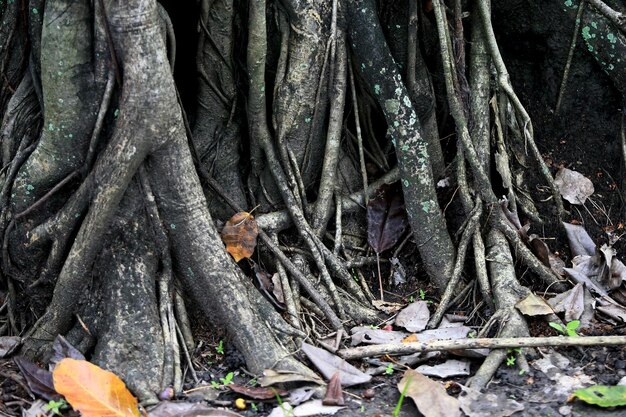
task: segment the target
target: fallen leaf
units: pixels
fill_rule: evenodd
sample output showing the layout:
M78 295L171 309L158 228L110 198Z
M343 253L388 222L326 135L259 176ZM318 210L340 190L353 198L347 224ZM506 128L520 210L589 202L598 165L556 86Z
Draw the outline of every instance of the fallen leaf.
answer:
M554 182L563 198L573 204L581 205L585 203L586 199L594 193L594 189L593 182L580 173L566 168L560 168L555 177Z
M149 417L242 417L241 414L225 409L212 408L201 404L185 402L169 402L165 401L158 404L156 407L149 411Z
M566 273L575 281L584 285L591 290L597 294L602 297L608 296L608 292L592 280L584 273L580 271L575 268L565 268Z
M546 243L540 238L535 234L531 234L529 237L529 243L531 250L535 255L545 266L549 267L551 266L550 261L550 251Z
M609 279L607 285L608 289L612 290L618 288L624 282L626 282L626 266L618 258L613 258L611 265Z
M289 402L295 406L307 401L314 395L316 391L322 387L300 387L293 390L289 393L289 399L288 397Z
M247 387L239 385L233 384L228 384L227 388L234 392L238 393L247 397L258 400L262 400L275 399L277 394L281 397L284 397L289 394L287 391L273 388L261 387Z
M461 388L465 395L459 397L460 406L464 413L469 417L507 417L512 415L517 412L524 410L524 405L507 397L505 393L493 394L495 393L485 393L460 385Z
M577 390L571 395L589 404L593 404L602 407L609 407L626 406L626 386L616 385L618 386L610 386L597 385L586 388Z
M563 222L563 223L569 243L571 253L573 258L579 255L586 255L591 256L595 255L596 245L583 226Z
M458 399L448 395L444 387L439 383L434 381L414 370L410 369L405 372L402 379L398 384L398 390L414 401L419 411L426 417L461 417L461 412Z
M565 321L568 322L580 319L584 311L584 288L582 284L578 283L571 289L554 297L547 302L551 306L555 313L565 312Z
M470 375L470 365L468 361L463 361L451 359L439 364L431 366L427 365L422 365L416 368L417 371L426 376L435 376L441 378L448 378L454 376L465 376Z
M321 379L317 377L313 377L297 373L291 372L281 371L279 372L271 369L267 369L263 371L263 376L258 379L260 386L265 387L273 385L278 384L293 382L312 382L321 385L325 383Z
M372 300L372 305L378 310L390 315L395 313L400 310L404 307L404 305L399 303L389 302L381 300L374 300L373 302Z
M621 283L621 277L617 276L615 280L611 273L612 265L615 260L616 253L615 249L605 244L604 244L598 249L599 254L602 258L598 272L597 281L605 287L609 291L618 287Z
M428 304L424 301L420 300L410 304L404 309L397 314L395 321L395 326L403 327L410 332L419 332L425 329L430 317L430 313L428 308Z
M521 313L528 316L532 316L552 314L554 311L546 301L542 298L538 296L531 292L529 295L517 303L515 306Z
M225 225L221 234L222 239L226 246L227 251L232 255L237 263L242 259L251 257L254 252L256 245L256 240L258 233L258 227L255 219L249 212L239 212L230 218Z
M41 368L34 363L22 357L15 357L14 361L20 370L28 386L34 394L38 395L47 400L57 400L61 398L61 396L55 389L51 372Z
M321 400L317 400L312 400L304 403L294 408L289 402L284 402L272 410L268 417L303 417L321 415L332 415L347 407L339 406L327 406L323 405Z
M391 184L384 184L378 191L375 197L369 200L367 207L368 235L368 242L374 251L379 254L392 247L397 243L404 231L408 225L408 218L406 212L403 193L399 182Z
M324 398L322 404L326 406L341 406L345 405L341 384L340 377L340 372L338 371L333 374L333 375L328 383L326 393Z
M307 343L303 342L301 348L308 358L324 376L328 381L338 371L340 375L340 381L342 386L350 386L368 382L372 379L371 375L368 375L351 365L345 360L325 350L318 348Z
M253 265L254 275L255 279L254 284L266 297L274 306L284 311L284 299L282 291L282 285L278 273L273 274L273 275L264 270L260 265L253 261L251 261Z
M58 363L53 372L54 388L62 395L72 407L81 413L83 417L139 417L140 415L137 405L137 399L130 393L121 379L114 374L86 361L69 358L65 358Z
M374 329L363 326L356 326L351 329L351 345L355 346L362 343L369 344L399 343L410 334L409 333L397 331L388 331L380 329Z
M622 306L617 305L610 303L605 304L607 305L599 306L595 309L604 314L605 314L618 322L626 323L626 309Z
M285 300L284 299L284 295L282 287L282 283L281 283L279 274L278 273L274 273L271 278L272 284L273 284L272 293L276 299L279 303L284 304Z
M48 403L41 400L37 400L32 403L28 409L22 410L22 417L38 417L47 416L49 411L48 407Z
M419 342L427 342L433 340L439 339L444 340L451 340L467 338L470 333L474 330L466 326L459 326L457 327L446 327L435 329L426 330L416 334L416 336Z
M80 360L85 360L84 355L68 342L62 335L58 335L55 340L53 344L53 354L50 360L50 365L52 370L63 358L70 358Z
M21 344L21 338L17 336L2 336L0 339L0 359L7 357L13 353Z

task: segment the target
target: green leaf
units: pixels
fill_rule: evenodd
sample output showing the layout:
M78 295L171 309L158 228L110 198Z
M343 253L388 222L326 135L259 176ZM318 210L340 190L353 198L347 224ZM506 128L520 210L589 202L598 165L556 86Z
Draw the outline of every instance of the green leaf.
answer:
M559 333L564 334L565 334L565 328L561 325L557 323L553 322L548 322L549 326L557 330Z
M578 336L577 332L576 331L580 325L580 321L578 320L572 320L566 324L566 328L568 336Z
M587 403L597 405L601 407L607 407L626 406L626 386L609 386L597 385L575 391L572 395Z

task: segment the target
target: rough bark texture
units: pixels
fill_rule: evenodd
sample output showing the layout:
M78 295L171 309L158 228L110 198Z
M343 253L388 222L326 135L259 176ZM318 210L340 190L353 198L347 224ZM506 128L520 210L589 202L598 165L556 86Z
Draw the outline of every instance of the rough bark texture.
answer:
M392 138L398 157L403 188L407 204L407 210L415 238L423 259L427 260L424 266L428 274L439 288L444 288L450 276L454 260L454 247L447 231L445 219L440 211L436 194L427 141L423 136L419 120L413 108L409 93L403 83L397 67L384 40L373 1L349 1L348 16L351 21L350 32L350 43L356 56L356 64L379 102L387 121L388 133Z

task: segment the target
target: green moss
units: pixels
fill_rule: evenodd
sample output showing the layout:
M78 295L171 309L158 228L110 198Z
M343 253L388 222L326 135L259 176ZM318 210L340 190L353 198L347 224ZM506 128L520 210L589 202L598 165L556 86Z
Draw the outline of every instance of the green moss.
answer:
M583 39L587 40L591 39L592 36L591 35L589 26L584 26L581 31L582 33Z
M400 108L400 104L398 100L394 99L387 99L384 104L385 110L387 113L394 114L398 114Z
M608 33L607 35L607 39L613 44L615 44L617 41L617 37L612 33Z

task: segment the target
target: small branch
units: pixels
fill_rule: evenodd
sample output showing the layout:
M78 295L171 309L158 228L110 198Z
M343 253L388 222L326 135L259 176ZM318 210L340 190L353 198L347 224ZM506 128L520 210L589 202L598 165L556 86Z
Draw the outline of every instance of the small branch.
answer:
M336 353L342 358L347 360L386 355L406 355L418 352L445 351L486 348L493 349L528 347L569 346L607 346L626 345L626 336L604 336L572 337L556 336L554 337L532 337L510 338L473 338L450 340L434 340L427 342L395 343L365 346L354 348L341 349Z

